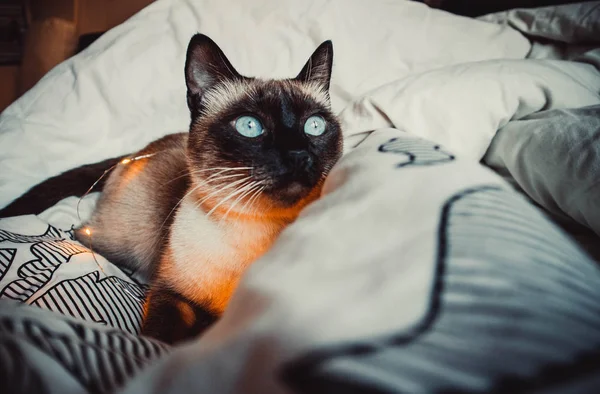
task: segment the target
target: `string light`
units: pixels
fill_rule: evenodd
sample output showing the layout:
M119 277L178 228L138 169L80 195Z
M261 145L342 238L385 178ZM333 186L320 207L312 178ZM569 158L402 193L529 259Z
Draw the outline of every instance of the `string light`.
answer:
M141 155L130 158L125 158L116 164L115 164L103 172L102 174L79 199L76 208L78 219L81 223L80 208L80 204L83 199L90 193L91 193L95 186L111 171L120 164L125 165L135 161L154 156L156 154L161 152L161 151L153 153Z
M130 158L125 158L116 164L115 164L103 172L102 174L90 187L79 199L77 205L77 215L80 222L82 221L81 219L79 207L81 202L107 174L119 165L126 165L132 162L154 156L156 154L161 152L161 151L153 153L141 155ZM92 238L92 230L88 227L84 227L83 232L89 237L89 243L88 247L90 251L95 262L104 275L104 276L108 278L108 276L99 262L96 257L95 253L93 249ZM117 281L118 285L125 291L129 294L136 299L141 300L141 298L133 293L128 289L122 285L122 283Z

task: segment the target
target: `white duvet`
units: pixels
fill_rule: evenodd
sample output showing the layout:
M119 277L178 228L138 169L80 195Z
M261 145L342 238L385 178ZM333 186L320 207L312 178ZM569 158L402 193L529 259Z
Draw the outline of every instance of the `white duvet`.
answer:
M576 200L557 188L540 187L539 182L555 182L557 175L542 167L522 166L510 159L511 145L532 137L513 129L509 138L498 139L504 129L541 111L599 106L600 100L599 45L589 45L600 36L600 3L592 2L569 6L498 14L477 20L459 17L409 1L326 1L160 0L106 34L85 51L60 65L0 115L0 207L8 204L34 184L73 167L132 152L162 135L187 129L188 121L183 75L184 52L190 36L198 31L213 37L241 73L267 77L295 76L310 52L323 40L333 39L335 57L331 92L333 108L340 114L346 139L346 154L327 181L323 198L312 206L281 237L274 249L250 269L224 318L200 340L182 348L130 385L128 393L202 388L203 392L287 392L275 372L282 364L317 347L415 329L428 313L440 247L440 213L461 196L481 192L482 203L507 204L506 212L518 212L548 237L535 242L563 245L587 271L592 262L497 175L478 163L485 157L518 180L534 176L543 196L528 195L543 206L548 200L561 202L548 208L600 234L599 199L593 199L600 178L597 161L577 186L583 191ZM503 368L525 370L539 361L511 353L508 345L506 358L514 361L474 372L469 381L458 371L447 379L467 384L451 387L490 388L487 378ZM74 210L76 199L67 199L40 217L65 230L78 223ZM495 251L497 237L485 226L478 241ZM406 379L390 385L406 391L432 387ZM544 152L551 157L561 155L559 139ZM576 148L600 159L599 145ZM28 217L11 219L10 225L28 227ZM495 257L477 255L468 261L494 262ZM599 274L592 269L583 280L596 281ZM504 288L498 281L485 279L486 286ZM561 177L569 177L570 169L567 159ZM544 311L543 300L530 311ZM556 327L567 321L558 313ZM573 49L558 57L560 47ZM596 343L598 336L583 339Z

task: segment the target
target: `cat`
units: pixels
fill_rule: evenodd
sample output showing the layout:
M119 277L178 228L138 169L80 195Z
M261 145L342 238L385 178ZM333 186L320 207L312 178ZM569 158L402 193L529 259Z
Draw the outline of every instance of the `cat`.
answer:
M36 186L0 212L0 217L26 213L37 213L59 201L67 193L81 195L103 170L117 165L99 185L104 189L90 220L75 231L77 240L87 246L93 239L93 250L118 265L133 270L150 281L141 333L172 344L197 336L214 323L223 312L245 269L268 250L283 229L295 220L305 206L319 197L324 180L342 153L342 136L339 122L331 109L329 91L333 59L332 41L325 41L317 48L294 79L267 80L243 76L238 73L215 42L206 35L196 34L191 38L187 50L185 66L187 101L191 116L189 132L167 135L131 156L115 158L68 171Z

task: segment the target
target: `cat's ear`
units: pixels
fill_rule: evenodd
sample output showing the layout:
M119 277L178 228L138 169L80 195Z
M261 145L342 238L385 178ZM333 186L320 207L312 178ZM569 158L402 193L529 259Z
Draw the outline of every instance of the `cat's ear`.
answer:
M315 82L321 85L325 90L329 90L333 59L333 47L332 42L329 40L322 43L314 52L296 78L298 80L305 82Z
M196 34L191 39L188 46L185 67L185 76L187 88L188 104L191 110L195 110L195 107L205 92L224 80L230 80L243 79L240 75L234 68L216 43L204 34Z

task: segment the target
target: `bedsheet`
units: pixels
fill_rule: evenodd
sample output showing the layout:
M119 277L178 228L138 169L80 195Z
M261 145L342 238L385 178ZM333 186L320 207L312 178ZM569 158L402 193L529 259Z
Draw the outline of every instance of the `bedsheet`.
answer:
M599 2L490 16L473 21L408 1L231 1L226 8L218 1L160 0L111 31L80 54L57 67L35 87L0 115L0 205L6 205L31 185L69 168L133 151L161 135L187 128L183 74L183 51L191 34L198 30L214 38L242 73L273 76L294 75L308 53L324 39L333 38L335 55L332 102L344 126L346 153L328 178L322 198L308 208L283 234L269 253L253 265L240 284L224 317L201 338L170 350L138 354L148 344L132 345L129 341L138 331L145 285L71 238L71 228L80 224L76 197L67 198L40 215L0 219L0 283L3 365L14 365L10 354L47 355L58 374L40 373L38 363L27 369L33 380L8 372L4 381L17 387L35 381L48 392L150 392L204 391L214 393L320 393L366 390L381 392L548 390L596 389L600 342L599 267L577 243L528 201L528 197L595 231L599 228L596 216L579 213L598 209L592 194L580 193L566 205L548 203L565 194L563 188L541 188L545 197L536 199L522 179L547 180L548 168L538 165L513 165L510 146L532 137L525 126L545 111L586 110L600 105L599 44L589 40L598 31L593 25L577 57L547 50L553 41L538 42L532 28L554 19L574 24L599 13ZM39 322L52 320L51 315L36 316L36 309L17 307L5 297L119 330L108 336L69 322L67 331L78 333L75 342L98 336L100 343L122 343L114 357L126 372L108 371L64 358L65 334L59 342L41 343ZM565 160L559 138L543 150L569 178L582 168ZM525 197L479 161L503 164ZM587 172L588 177L573 177L579 191L596 190L598 172ZM598 143L579 146L597 168ZM97 195L90 195L80 204L82 220L92 211ZM555 33L555 47L581 46L576 37L560 43ZM537 23L516 23L523 14ZM533 147L522 157L539 158ZM159 361L138 371L161 355Z

